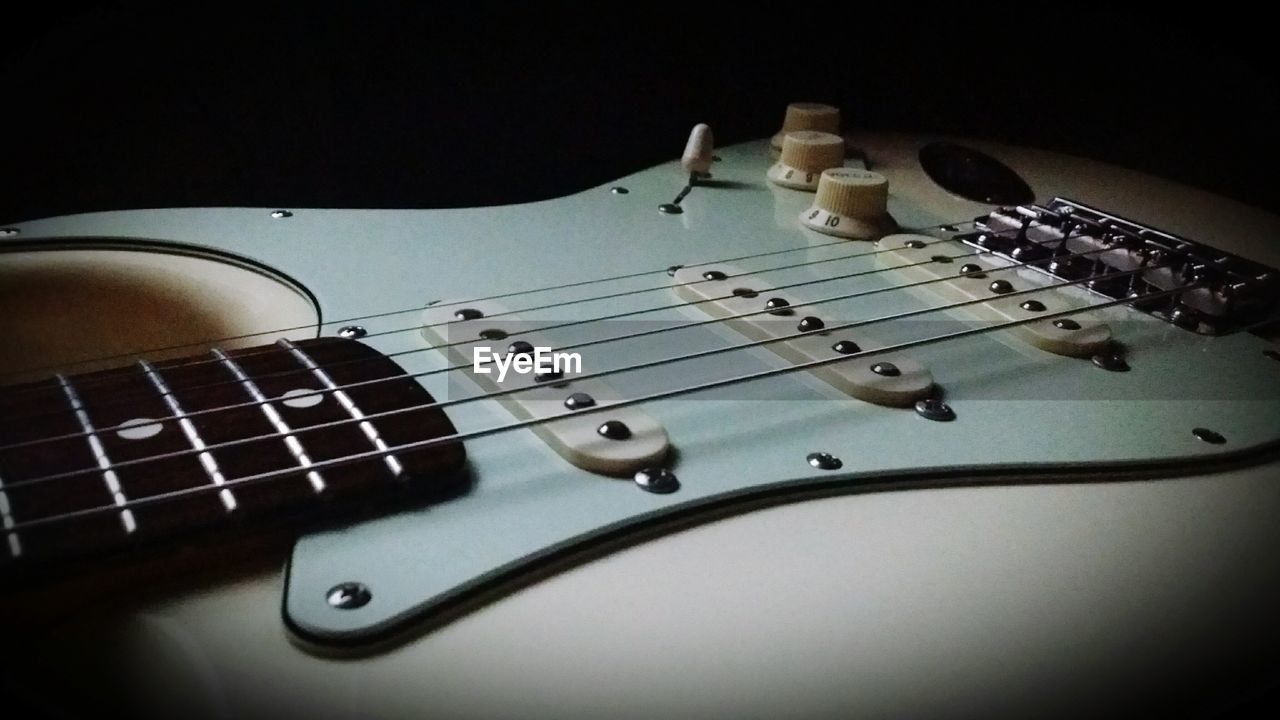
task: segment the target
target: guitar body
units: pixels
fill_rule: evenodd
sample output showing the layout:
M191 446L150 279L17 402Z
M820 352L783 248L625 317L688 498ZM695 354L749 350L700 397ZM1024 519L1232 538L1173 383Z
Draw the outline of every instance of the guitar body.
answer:
M918 717L1115 714L1130 706L1200 713L1226 708L1267 682L1280 656L1280 564L1273 555L1280 537L1280 364L1263 353L1275 343L1247 332L1205 337L1117 305L1106 316L1132 367L1124 374L1042 351L1003 331L904 351L930 370L957 417L946 423L846 396L805 371L644 405L668 436L680 490L664 496L574 466L529 428L465 441L471 485L455 498L263 546L239 564L205 571L191 560L136 582L89 585L22 629L23 647L7 649L8 688L35 709L79 714L110 706L159 717ZM182 209L95 213L29 222L5 242L9 251L41 256L46 248L122 247L235 260L244 273L178 297L217 315L225 297L272 298L282 317L237 306L214 325L233 335L299 326L289 337L332 336L345 318L787 249L798 253L754 260L753 271L876 247L861 240L840 244L797 223L814 196L767 183L768 142L718 148L711 182L695 185L676 214L661 213L688 178L673 162L568 197L526 205L435 211L340 210ZM1062 196L1271 267L1280 267L1280 218L1198 190L1083 159L969 141L1018 172L1041 201ZM850 141L889 182L889 212L903 232L974 220L995 208L944 192L922 170L916 157L926 138L856 133ZM607 378L622 397L786 365L788 361L759 347L636 379ZM423 323L417 312L360 321L370 345L415 374L440 368L445 360L414 327ZM714 326L624 349L583 349L587 371L743 342L742 335ZM521 321L570 321L678 301L668 288L648 293L524 314ZM324 589L342 581L361 581L395 609L361 620L326 615ZM514 310L671 283L661 274L504 300ZM444 409L461 431L513 421L505 405L483 401ZM708 317L684 308L611 324L611 335ZM436 374L422 381L437 400L474 395L471 381ZM795 267L770 282L817 280L852 267L835 263ZM880 296L841 305L841 320L859 320L893 310ZM805 462L816 451L842 459L834 473ZM941 305L925 290L892 307ZM1227 439L1219 446L1192 434L1205 427ZM812 300L848 287L818 287L804 291ZM927 332L953 331L963 312Z

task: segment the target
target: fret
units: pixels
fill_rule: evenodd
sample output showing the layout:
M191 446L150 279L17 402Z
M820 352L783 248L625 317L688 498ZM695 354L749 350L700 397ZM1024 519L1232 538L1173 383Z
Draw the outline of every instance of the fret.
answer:
M338 338L301 339L292 350L278 345L238 350L216 350L199 358L151 361L77 375L58 376L0 391L0 583L46 563L83 559L153 546L183 537L227 548L214 534L220 527L239 536L280 521L302 528L319 521L450 495L467 480L462 443L398 452L395 457L378 456L322 468L323 463L457 433L447 416L433 405L432 396L400 367L368 345ZM284 472L276 481L238 483L241 478ZM371 417L381 412L400 412L384 420ZM293 396L314 392L313 403Z
M191 445L195 450L200 451L197 456L200 463L214 485L220 488L218 495L227 512L236 510L237 502L231 490L225 486L226 480L215 458L206 449L206 445L194 424L188 418L176 396L155 367L143 359L137 363L163 400Z
M211 352L241 384L259 406L264 415L278 433L283 435L284 442L301 467L308 470L306 477L318 494L327 487L320 473L312 469L313 463L290 427L257 385L237 362L220 349L214 348Z
M399 477L403 474L403 467L399 460L389 452L389 447L381 437L378 431L369 421L364 419L365 415L348 394L338 386L326 371L298 346L290 341L282 338L276 343L284 348L316 377L333 395L353 419L358 421L359 428L374 447L382 453L384 462L394 476Z
M4 489L4 478L0 474L0 522L6 532L9 550L12 557L17 558L23 553L18 533L14 530L14 522L8 496Z
M115 505L121 509L119 513L122 525L126 533L131 534L138 530L133 511L127 506L128 500L123 491L118 477L106 452L105 448L76 391L65 376L59 374L55 376L78 421L86 434L86 439L102 474L105 483Z

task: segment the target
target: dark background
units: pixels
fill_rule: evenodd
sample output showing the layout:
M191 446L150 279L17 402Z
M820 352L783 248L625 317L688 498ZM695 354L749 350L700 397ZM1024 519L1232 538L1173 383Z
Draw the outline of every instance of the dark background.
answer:
M543 5L518 9L469 3L247 10L209 4L201 11L125 2L50 11L7 23L3 39L0 223L92 210L193 205L309 207L443 207L508 203L563 195L679 155L691 124L708 121L722 144L773 134L788 100L813 99L841 105L850 126L979 136L1054 149L1143 169L1280 212L1280 188L1269 178L1277 160L1277 89L1263 20L1219 8L1179 14L1043 5L976 14L967 2L939 12L913 3L870 15L866 3L773 5L768 15L731 8L693 12L674 6Z

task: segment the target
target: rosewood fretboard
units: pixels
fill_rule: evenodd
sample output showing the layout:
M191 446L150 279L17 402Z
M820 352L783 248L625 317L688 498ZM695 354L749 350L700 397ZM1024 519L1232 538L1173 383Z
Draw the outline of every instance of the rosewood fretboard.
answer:
M445 492L458 480L465 456L461 443L447 443L415 451L387 452L395 446L457 434L449 419L439 409L417 409L365 420L370 415L433 403L431 396L390 359L354 340L322 338L130 366L0 389L0 573L47 559L76 557L161 539L174 540L188 532L327 505L362 506L364 501L412 490ZM325 467L315 464L379 450L376 458ZM262 481L237 482L254 475L280 472ZM307 431L309 427L336 422L341 424ZM223 443L252 439L226 448Z

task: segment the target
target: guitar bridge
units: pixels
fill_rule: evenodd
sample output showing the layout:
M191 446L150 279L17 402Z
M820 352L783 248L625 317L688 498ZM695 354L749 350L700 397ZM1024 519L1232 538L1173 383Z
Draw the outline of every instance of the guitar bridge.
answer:
M1275 320L1280 298L1280 273L1265 265L1064 198L1055 198L1045 205L1026 205L999 209L975 220L976 230L956 236L957 240L1019 263L1043 259L1034 268L1055 278L1074 281L1087 280L1079 286L1110 300L1189 288L1185 291L1150 301L1135 301L1132 307L1178 326L1205 335L1223 335ZM1121 277L1100 278L1105 275L1147 268L1151 269Z

